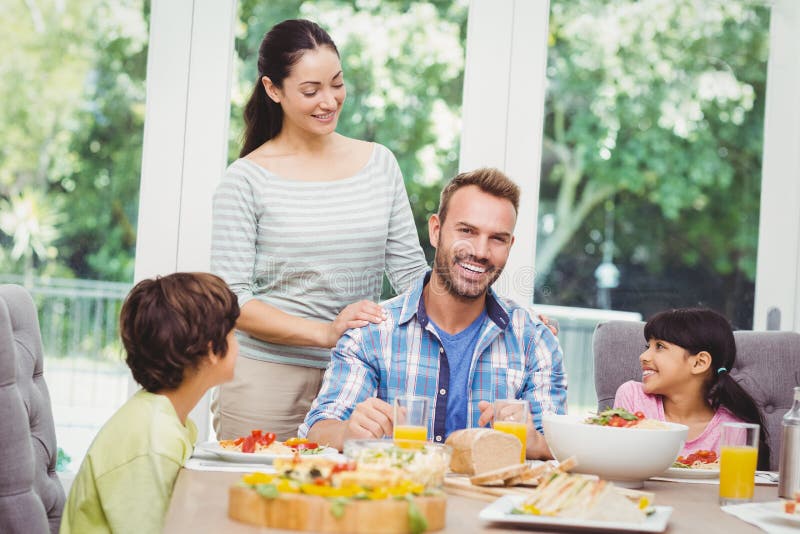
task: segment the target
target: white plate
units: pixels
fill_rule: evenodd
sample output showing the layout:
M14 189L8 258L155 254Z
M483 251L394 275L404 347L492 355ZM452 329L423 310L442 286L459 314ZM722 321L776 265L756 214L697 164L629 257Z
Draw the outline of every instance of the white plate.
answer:
M762 503L762 508L769 513L769 518L779 520L786 523L791 523L800 526L800 514L797 513L793 514L789 514L784 511L785 510L783 502L778 501L778 502L772 501L774 502L768 502Z
M529 525L544 527L567 527L575 529L584 529L592 531L620 531L653 532L657 533L666 531L668 520L672 512L672 507L662 506L655 506L655 513L647 517L643 523L637 523L575 519L523 514L512 514L510 510L521 505L526 496L510 495L502 497L485 508L480 512L479 516L483 521L499 522L508 524Z
M227 461L239 463L258 463L271 464L275 458L291 458L294 454L255 453L243 453L222 448L218 441L209 441L196 444L196 449L214 454ZM334 448L328 447L323 447L323 450L313 455L301 455L310 457L317 456L331 456L338 455L338 451Z
M710 479L719 478L719 469L703 469L681 468L670 467L662 474L657 476L662 477L688 479Z

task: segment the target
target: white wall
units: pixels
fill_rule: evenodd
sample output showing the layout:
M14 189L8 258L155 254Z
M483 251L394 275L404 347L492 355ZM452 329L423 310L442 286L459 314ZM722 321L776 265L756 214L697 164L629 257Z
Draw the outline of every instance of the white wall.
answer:
M767 89L762 176L762 188L754 320L754 329L766 329L769 311L780 312L780 330L800 331L800 3L795 0L775 0L772 10L770 33L770 52L767 76Z
M180 271L208 271L210 266L211 204L212 194L227 165L228 124L235 24L238 18L236 1L211 0L152 0L150 20L151 26L147 68L145 126L134 283L149 277ZM208 401L206 397L191 414L198 426L199 439L204 440L208 433ZM137 388L131 381L131 393Z

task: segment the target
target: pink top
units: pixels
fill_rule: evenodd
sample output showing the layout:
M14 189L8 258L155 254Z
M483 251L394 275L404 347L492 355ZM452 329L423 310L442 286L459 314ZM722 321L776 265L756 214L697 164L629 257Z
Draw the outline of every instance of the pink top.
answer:
M623 408L631 412L640 411L644 413L646 417L666 422L661 395L651 395L644 392L642 383L634 381L628 381L619 387L615 396L614 407ZM721 423L732 422L743 422L724 407L720 407L701 434L696 438L685 443L681 455L685 456L699 450L714 450L719 456L720 450Z

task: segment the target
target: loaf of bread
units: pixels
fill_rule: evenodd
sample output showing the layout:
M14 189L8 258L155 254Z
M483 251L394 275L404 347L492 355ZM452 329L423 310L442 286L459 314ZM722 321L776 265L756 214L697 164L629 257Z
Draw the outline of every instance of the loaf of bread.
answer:
M455 431L448 436L446 444L452 447L453 451L450 466L452 472L470 475L475 475L507 466L520 463L521 450L522 444L515 436L487 428L471 428Z

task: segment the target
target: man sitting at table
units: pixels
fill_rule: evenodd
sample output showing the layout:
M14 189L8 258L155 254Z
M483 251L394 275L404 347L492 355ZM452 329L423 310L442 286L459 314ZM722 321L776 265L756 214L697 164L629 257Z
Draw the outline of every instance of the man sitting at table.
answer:
M393 412L391 404L398 395L425 396L434 404L427 434L441 443L451 431L472 426L484 426L492 421L492 400L512 398L527 399L531 412L528 421L526 457L545 458L551 456L542 434L542 413L566 413L566 382L559 342L547 326L518 304L497 296L490 288L504 268L512 245L520 194L518 186L497 169L485 168L457 175L442 191L439 212L429 218L429 239L436 249L434 268L405 293L385 302L386 321L346 331L335 347L320 392L299 430L300 435L341 449L345 440L353 438L379 438L393 434Z

